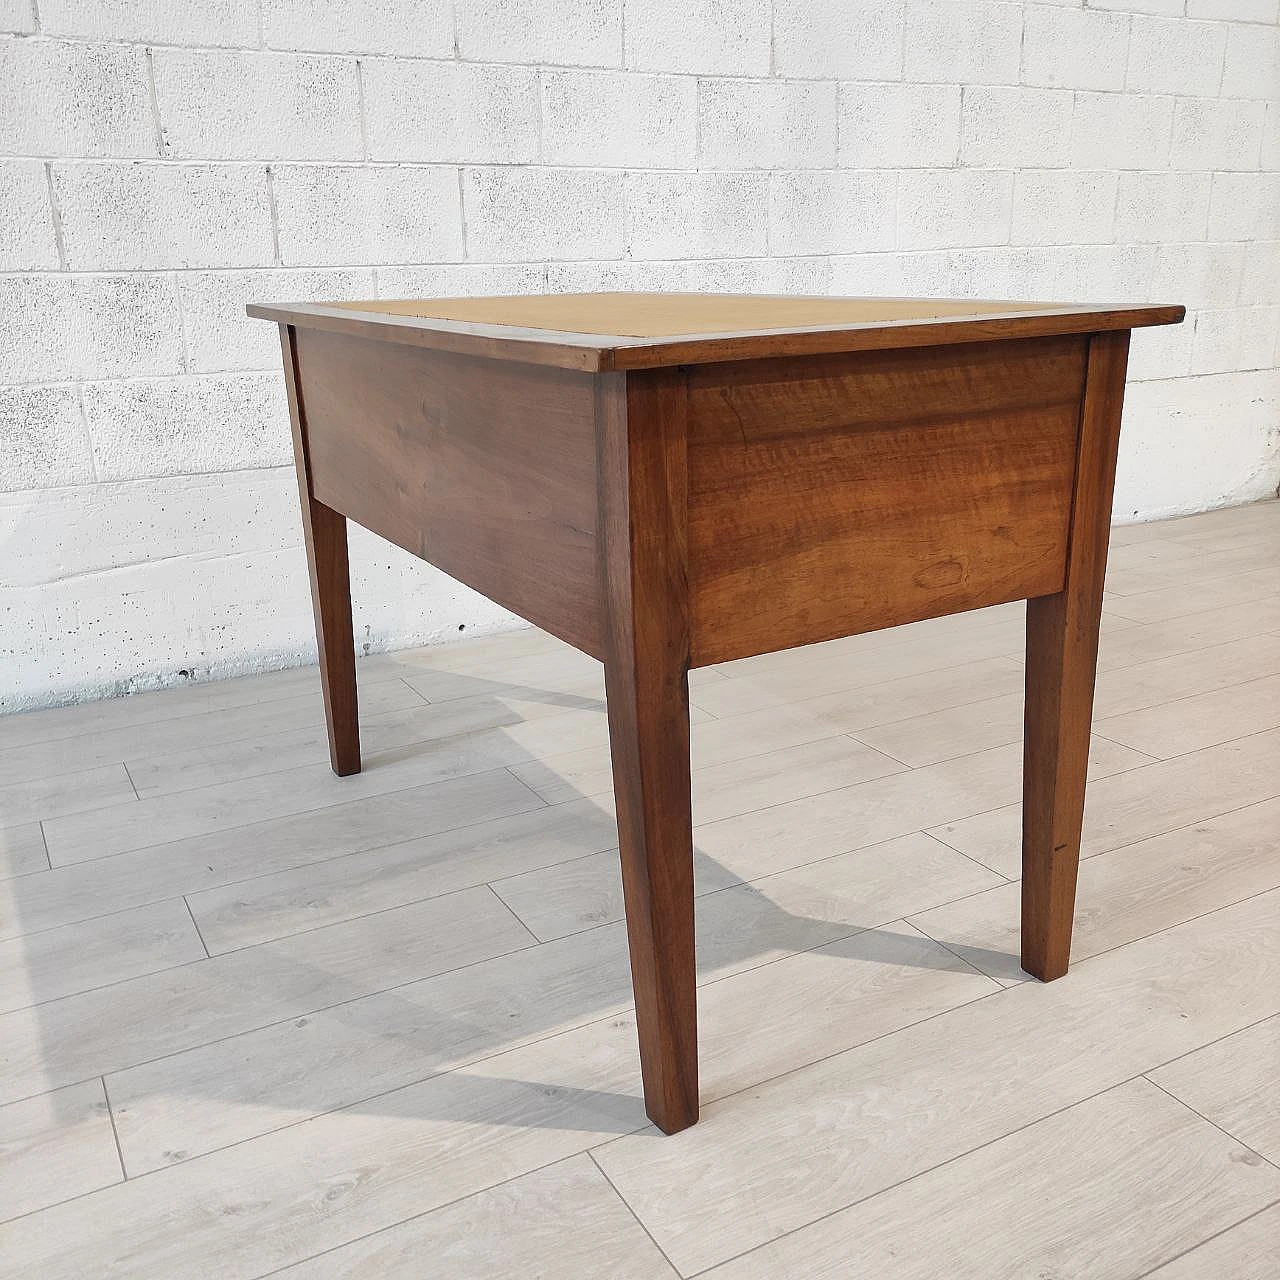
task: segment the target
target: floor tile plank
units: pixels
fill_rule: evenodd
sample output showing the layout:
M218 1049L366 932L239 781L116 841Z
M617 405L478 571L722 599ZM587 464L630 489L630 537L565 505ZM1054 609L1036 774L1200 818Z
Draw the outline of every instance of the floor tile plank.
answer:
M625 931L620 919L613 924L398 988L181 1053L108 1077L129 1172L156 1168L370 1096L500 1051L625 1011L632 1003ZM752 973L805 949L819 948L961 894L975 892L992 883L993 875L925 836L914 836L834 860L824 868L804 868L700 899L697 910L699 980L714 983L736 974ZM947 1000L957 987L940 980L940 998ZM836 953L857 961L862 951L837 948ZM783 1041L793 1053L803 1040L798 1035ZM811 1030L821 1037L828 1023L820 1019ZM990 981L973 975L983 991Z
M504 769L342 803L290 817L243 825L236 828L52 869L41 875L0 882L0 937L13 937L90 918L343 855L463 827L493 818L543 808L541 801Z
M705 1108L699 1125L664 1141L645 1134L609 1142L595 1152L600 1165L676 1266L687 1275L722 1262L1075 1103L1277 1011L1280 1001L1280 933L1273 928L1280 893L1271 893L1087 961L1059 982L1014 987Z
M1280 1202L1227 1230L1152 1272L1141 1280L1210 1280L1217 1277L1228 1277L1232 1280L1273 1280L1280 1272Z
M123 1176L102 1081L96 1078L0 1108L0 1223L122 1181Z
M209 752L211 759L221 753L233 758L263 735L324 730L322 699L317 685L314 691L243 705L235 705L133 724L124 716L117 728L110 717L113 709L125 710L131 699L87 705L98 708L98 718L72 738L63 737L0 749L0 773L14 780L58 777L66 773L124 762L146 764L147 757L187 757L187 753ZM425 703L420 695L399 679L360 680L359 699L362 720ZM192 754L187 765L198 763L198 756Z
M1091 1280L1137 1277L1178 1255L1191 1243L1236 1222L1280 1194L1280 1171L1250 1160L1244 1149L1142 1080L1126 1083L707 1273L707 1280L772 1280L780 1276L803 1276L808 1280L841 1280L852 1275L928 1280L944 1274L953 1280L1011 1280L1052 1275Z
M95 1072L105 1073L346 1000L531 945L532 937L488 889L482 887L193 963L0 1016L0 1100L18 1099L72 1082Z
M1174 758L1149 764L1091 782L1086 802L1082 840L1082 858L1174 830L1280 795L1280 730L1272 730ZM1019 805L1009 805L929 828L935 836L1012 880L1021 874L1021 818Z
M421 1280L426 1265L453 1280L524 1280L528 1277L608 1277L612 1280L679 1280L675 1272L586 1154L580 1155L523 1176L276 1273L283 1280Z
M172 899L84 922L0 942L0 1013L27 1007L205 958L205 950L183 899Z
M1280 726L1280 674L1095 721L1096 732L1112 740L1155 757L1165 758L1185 754Z
M1091 857L1081 862L1072 945L1072 963L1280 886L1280 800L1272 800ZM912 917L910 922L1001 982L1031 980L1019 967L1020 883L1006 884Z
M56 867L200 835L226 831L249 824L391 793L437 781L495 770L530 758L535 753L520 740L537 732L554 739L557 749L570 749L607 740L605 718L597 712L569 711L555 717L556 724L548 728L545 721L532 721L511 729L492 730L434 743L424 743L365 760L362 772L339 779L322 766L312 765L104 808L45 821L44 829L51 860Z
M617 828L613 810L605 797L527 809L483 822L235 882L189 895L188 901L210 951L217 953L504 878L536 868L567 864L605 849L616 864Z
M1151 1080L1280 1168L1280 1092L1276 1088L1280 1062L1280 1016L1249 1028L1150 1073Z
M0 785L0 827L6 828L50 820L75 821L75 816L87 811L100 811L106 806L112 806L122 813L131 812L138 802L124 766L118 763L99 768L63 774L53 778L37 778Z
M50 869L40 824L34 822L8 826L0 826L0 879L22 876Z

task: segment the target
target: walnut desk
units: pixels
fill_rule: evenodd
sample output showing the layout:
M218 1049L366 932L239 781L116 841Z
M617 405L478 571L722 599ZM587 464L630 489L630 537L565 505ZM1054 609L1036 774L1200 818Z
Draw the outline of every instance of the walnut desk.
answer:
M649 293L251 306L248 313L280 323L333 769L343 775L360 769L345 520L365 526L604 663L624 894L646 1108L659 1128L674 1133L697 1120L698 1092L687 672L692 668L1014 600L1028 599L1024 768L1022 966L1045 981L1065 973L1069 957L1104 568L1130 329L1181 321L1181 306L1096 307L1017 303L654 294Z

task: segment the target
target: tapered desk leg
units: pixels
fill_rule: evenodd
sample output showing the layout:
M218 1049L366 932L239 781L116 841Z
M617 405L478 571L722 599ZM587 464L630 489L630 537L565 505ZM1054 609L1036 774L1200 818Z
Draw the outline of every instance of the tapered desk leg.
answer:
M312 597L331 763L334 773L343 776L359 772L361 766L349 568L345 517L315 499L312 491L303 404L299 388L292 326L281 325L281 338Z
M672 1134L696 1122L698 1114L693 862L689 763L688 654L685 548L686 483L683 382L673 369L638 376L608 375L600 379L598 406L603 584L609 619L609 647L604 665L625 905L646 1110L659 1129Z
M1057 594L1028 601L1025 700L1022 928L1022 968L1045 982L1065 975L1069 962L1084 803L1100 617L1129 337L1128 331L1095 335L1091 340L1083 400L1064 589Z

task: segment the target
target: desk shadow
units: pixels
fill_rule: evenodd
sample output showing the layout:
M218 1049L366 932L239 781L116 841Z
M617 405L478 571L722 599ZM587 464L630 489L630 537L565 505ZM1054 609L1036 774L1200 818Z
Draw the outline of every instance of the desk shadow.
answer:
M645 1129L624 922L612 918L592 927L387 989L371 991L369 981L337 982L325 966L274 955L270 979L283 990L323 990L323 1002L265 1023L249 1011L241 1024L202 1044L195 1029L190 1043L137 1066L138 1053L113 1064L109 1034L96 1072L106 1074L128 1161L131 1134L161 1113L174 1132L166 1160L176 1162L328 1112L415 1117L420 1121L622 1133ZM713 887L696 900L700 982L717 982L798 953L817 951L839 960L941 970L965 969L962 961L919 935L895 933L861 913L857 903L816 916L788 909L701 851L694 851L699 882ZM484 1062L594 1024L600 1036L623 1035L628 1052L613 1054L598 1086L486 1075ZM47 1029L46 1049L54 1078L60 1049L76 1036L74 1002L82 1001L85 1035L98 1036L110 1010L110 995L55 1001L47 986L42 998L42 951L34 947L26 960L33 1003L24 1016ZM603 713L602 699L469 676L453 683L470 697L510 698ZM219 998L268 1008L242 950L233 964L217 954L205 962L228 989ZM613 822L608 804L595 799L583 822ZM617 849L569 858L608 859L616 869ZM256 945L287 951L287 935ZM557 802L590 801L591 795L576 790ZM10 881L10 892L21 906L22 879ZM429 743L395 748L396 755L412 754ZM238 828L227 839L251 838L252 828ZM372 769L388 754L380 751L368 759ZM581 1044L591 1044L597 1033L584 1029ZM377 849L363 849L344 855L356 859ZM761 1013L761 1033L768 1031L767 1010ZM607 777L608 750L600 758Z

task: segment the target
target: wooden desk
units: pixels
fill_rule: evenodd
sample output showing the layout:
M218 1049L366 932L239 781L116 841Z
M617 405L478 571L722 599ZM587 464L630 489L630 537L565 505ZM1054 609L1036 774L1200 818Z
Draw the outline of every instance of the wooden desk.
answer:
M669 1134L696 1122L698 1105L687 672L691 668L1023 598L1028 602L1024 768L1022 966L1045 981L1065 973L1069 957L1104 568L1130 328L1180 322L1182 307L1073 307L997 302L604 294L249 307L281 328L333 768L341 775L360 769L346 536L349 517L604 662L629 944L647 1114Z

